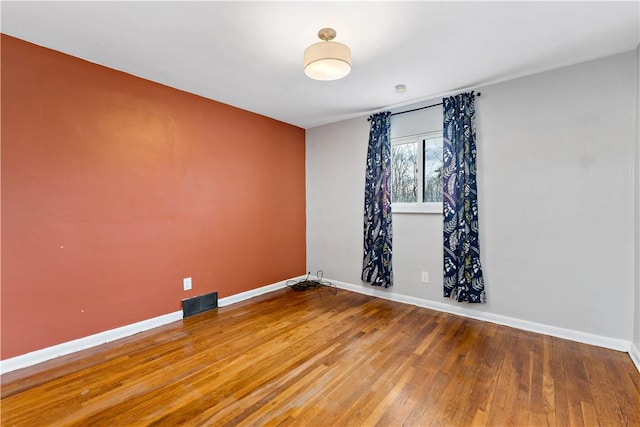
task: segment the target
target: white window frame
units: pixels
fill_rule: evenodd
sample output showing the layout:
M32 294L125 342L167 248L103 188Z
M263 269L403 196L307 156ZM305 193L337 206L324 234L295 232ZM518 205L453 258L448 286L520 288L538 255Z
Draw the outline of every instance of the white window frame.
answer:
M391 138L391 145L398 145L410 143L417 143L418 156L419 160L418 165L418 193L420 198L423 198L424 174L424 141L429 139L442 138L442 130L406 136ZM442 202L428 202L406 203L398 203L392 202L392 213L411 214L443 214L443 206Z

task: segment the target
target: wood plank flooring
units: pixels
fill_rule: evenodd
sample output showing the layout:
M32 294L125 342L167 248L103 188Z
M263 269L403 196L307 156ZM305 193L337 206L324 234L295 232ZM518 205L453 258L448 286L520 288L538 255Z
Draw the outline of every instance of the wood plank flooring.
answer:
M1 424L5 426L134 426L143 425L296 426L640 426L640 375L627 354L339 290L335 296L325 288L301 292L282 290L187 319L111 343L14 372L2 375Z

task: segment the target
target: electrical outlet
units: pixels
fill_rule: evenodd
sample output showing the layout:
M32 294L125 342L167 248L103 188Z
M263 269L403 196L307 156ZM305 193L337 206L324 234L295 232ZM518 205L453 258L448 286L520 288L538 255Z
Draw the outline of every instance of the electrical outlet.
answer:
M184 291L191 290L192 288L192 278L190 277L188 277L183 279L183 287Z
M423 271L421 274L421 282L424 283L429 283L429 273Z

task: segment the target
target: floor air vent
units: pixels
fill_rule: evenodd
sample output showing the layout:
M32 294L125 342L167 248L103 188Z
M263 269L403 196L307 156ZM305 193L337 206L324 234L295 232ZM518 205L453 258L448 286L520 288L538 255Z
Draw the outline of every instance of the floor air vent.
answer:
M189 317L193 315L201 313L205 311L213 309L218 307L217 292L207 294L187 299L182 300L183 314L183 318Z

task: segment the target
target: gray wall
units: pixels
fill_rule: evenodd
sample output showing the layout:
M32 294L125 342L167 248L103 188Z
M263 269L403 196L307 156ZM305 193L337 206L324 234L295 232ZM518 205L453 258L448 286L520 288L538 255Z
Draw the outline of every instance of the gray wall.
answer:
M634 332L634 222L634 159L636 90L636 51L626 53L480 88L483 96L477 100L478 159L482 260L487 284L488 304L464 306L470 309L631 342ZM326 278L363 286L359 280L362 258L363 189L368 129L366 116L307 130L307 263L309 271L323 270ZM398 214L393 215L395 286L388 292L444 304L457 305L442 297L442 216L435 214ZM430 284L420 284L420 271L429 271Z

